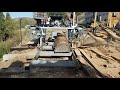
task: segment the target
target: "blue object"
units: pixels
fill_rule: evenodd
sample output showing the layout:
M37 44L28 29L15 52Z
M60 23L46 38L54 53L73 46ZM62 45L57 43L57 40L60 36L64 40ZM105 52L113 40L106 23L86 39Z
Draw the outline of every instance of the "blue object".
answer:
M71 30L72 29L68 29L68 40L70 40Z

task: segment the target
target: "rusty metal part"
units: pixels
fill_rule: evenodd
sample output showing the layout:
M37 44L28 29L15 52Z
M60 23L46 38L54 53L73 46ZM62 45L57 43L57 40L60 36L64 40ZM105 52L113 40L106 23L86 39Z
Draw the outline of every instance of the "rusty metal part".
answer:
M71 51L70 46L66 37L62 34L58 34L56 39L54 43L54 52L70 52Z

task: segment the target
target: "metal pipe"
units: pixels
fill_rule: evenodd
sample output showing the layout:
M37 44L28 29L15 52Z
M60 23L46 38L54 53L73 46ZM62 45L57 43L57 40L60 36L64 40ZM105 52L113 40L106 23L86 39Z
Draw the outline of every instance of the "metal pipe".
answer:
M40 38L40 47L42 47L42 35Z

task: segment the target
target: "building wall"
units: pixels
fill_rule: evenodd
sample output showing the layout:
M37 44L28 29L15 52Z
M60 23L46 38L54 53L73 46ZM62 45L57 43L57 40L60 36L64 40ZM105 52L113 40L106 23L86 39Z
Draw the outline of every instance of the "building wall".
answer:
M94 12L85 12L85 22L87 23L91 23L93 21L94 17ZM98 12L97 15L97 21L101 20L100 19L100 15L101 17L102 22L103 21L105 21L103 20L108 21L108 12Z
M119 21L120 17L120 12L109 12L109 20L110 22L108 22L109 24L110 29L111 27L115 27ZM117 14L115 15L117 16L113 16L113 13ZM112 21L110 21L110 20L111 20Z
M93 12L85 12L85 23L91 23L93 19Z
M97 14L98 20L97 20L98 22L101 15L101 21L108 21L108 12L98 12Z
M101 21L107 21L108 23L108 25L110 28L116 26L116 25L118 22L120 18L120 12L98 12L97 15L97 19L95 20L100 21L100 15L101 17ZM85 23L91 23L93 21L94 17L94 16L93 12L85 12ZM114 17L113 18L113 13L116 13L116 16Z

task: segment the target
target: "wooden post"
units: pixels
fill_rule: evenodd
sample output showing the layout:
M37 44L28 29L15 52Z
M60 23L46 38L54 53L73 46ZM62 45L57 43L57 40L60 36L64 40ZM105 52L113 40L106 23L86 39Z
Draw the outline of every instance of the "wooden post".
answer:
M22 35L21 26L21 22L22 18L20 18L20 31L21 43L22 45Z
M109 28L113 27L111 25L111 21L112 13L110 12L108 12L108 22Z
M94 21L93 29L94 28L96 27L96 22L97 12L95 12Z
M75 12L73 12L73 26L75 26Z

